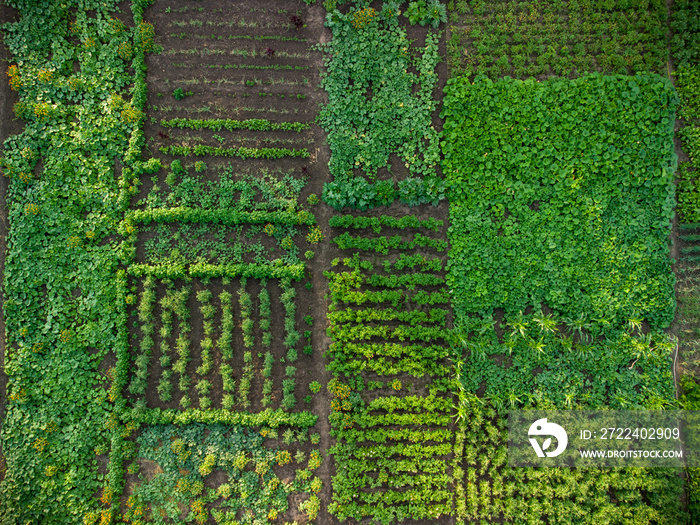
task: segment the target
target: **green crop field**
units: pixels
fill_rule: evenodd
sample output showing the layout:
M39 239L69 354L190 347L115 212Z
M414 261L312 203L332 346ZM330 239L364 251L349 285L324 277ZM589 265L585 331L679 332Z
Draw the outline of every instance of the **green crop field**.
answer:
M376 525L559 524L680 525L700 522L700 468L516 468L508 460L509 410L663 410L700 409L700 4L695 0L390 0L239 0L7 0L0 6L6 81L0 89L0 201L3 272L0 369L0 525L222 524L227 525Z

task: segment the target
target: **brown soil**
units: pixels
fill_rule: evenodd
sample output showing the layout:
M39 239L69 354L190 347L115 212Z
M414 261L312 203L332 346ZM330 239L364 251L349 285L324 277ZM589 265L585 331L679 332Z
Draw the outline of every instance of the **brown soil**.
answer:
M688 323L684 318L682 288L691 282L684 271L681 250L687 244L680 240L680 231L679 227L681 223L678 213L674 213L670 238L671 247L670 256L673 262L672 268L677 278L675 285L675 293L678 304L674 321L669 330L677 339L677 354L674 359L674 381L685 373L694 373L693 366L685 367L686 363L698 358L693 334L689 336L685 334L692 333L693 327L684 326ZM676 119L675 128L674 147L679 163L689 162L690 158L682 148L682 143L678 136L678 132L686 122ZM683 394L682 389L677 382L675 388L676 398ZM669 77L672 82L676 79L671 75L676 71L669 62ZM677 188L680 180L676 177L675 183Z
M24 126L22 122L14 117L13 105L19 101L17 93L11 90L8 83L3 81L0 85L0 144L4 142L9 136L20 133ZM0 175L0 275L4 275L6 248L6 240L9 226L7 219L8 214L7 203L8 178ZM5 352L6 352L4 335L0 340L0 434L2 430L5 414L5 406L7 390L7 377L4 371ZM6 23L15 21L19 14L16 10L2 3L0 7L0 23ZM4 42L0 46L0 63L9 64L11 56ZM0 482L5 478L5 464L3 450L0 444ZM0 334L5 334L4 310L0 308ZM0 303L4 303L4 289L0 289Z

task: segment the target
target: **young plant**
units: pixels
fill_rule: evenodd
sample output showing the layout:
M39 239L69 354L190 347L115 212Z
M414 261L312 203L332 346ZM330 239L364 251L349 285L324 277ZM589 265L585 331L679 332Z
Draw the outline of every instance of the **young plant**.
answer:
M156 297L155 279L149 275L144 282L144 286L138 310L138 314L141 325L142 338L139 347L140 353L135 360L135 372L128 390L133 394L144 394L147 385L148 373L148 366L154 343L152 336L155 328L154 322L153 309Z
M250 351L246 351L244 354L244 364L242 377L239 386L239 403L242 408L246 409L251 405L249 397L254 371L252 360L252 355Z
M187 96L192 96L194 92L190 91L186 92L181 88L176 88L173 92L173 97L177 100L181 100L185 98Z
M304 23L302 19L299 15L294 15L290 16L290 22L294 25L295 29L299 30L299 29L303 28L305 24Z
M207 375L211 369L212 365L211 351L213 348L213 342L211 337L214 331L214 327L213 318L215 314L215 307L209 303L213 295L210 290L204 290L197 293L197 299L200 303L200 310L203 320L203 326L204 338L201 343L201 354L202 364L197 368L197 373L202 376Z
M232 296L229 292L223 291L219 296L221 306L220 335L217 341L217 346L221 355L223 360L230 360L233 356L231 345L232 341L234 326L234 322L231 307L231 300Z
M247 280L244 276L241 280L240 288L238 292L239 298L239 303L242 320L241 327L243 332L244 346L247 348L251 348L254 346L253 321L251 317L252 311L252 301L250 295L245 290Z
M272 334L270 330L270 318L271 314L270 301L270 297L266 287L267 282L264 278L261 282L261 289L258 296L259 304L259 324L262 335L262 343L264 347L269 347L272 341Z

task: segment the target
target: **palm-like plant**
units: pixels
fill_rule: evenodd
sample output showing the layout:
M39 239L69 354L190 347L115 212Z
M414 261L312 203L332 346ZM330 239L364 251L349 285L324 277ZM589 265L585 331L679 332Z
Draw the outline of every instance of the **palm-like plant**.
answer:
M553 318L551 314L545 316L541 311L532 317L533 320L539 327L541 331L550 332L554 333L557 328L557 322Z
M587 335L583 332L587 332L590 328L590 323L586 321L585 313L581 313L578 318L574 319L570 318L564 318L563 320L569 330L578 334L578 335L581 340L585 340L586 336Z
M506 326L511 330L511 336L519 335L521 337L525 337L528 325L527 320L526 322L523 318L522 310L518 315L517 318L510 322L506 323Z

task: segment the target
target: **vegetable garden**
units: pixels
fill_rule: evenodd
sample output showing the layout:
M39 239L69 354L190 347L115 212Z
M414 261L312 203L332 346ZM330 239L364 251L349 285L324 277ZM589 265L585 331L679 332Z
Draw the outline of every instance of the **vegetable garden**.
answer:
M224 3L205 0L8 0L3 34L8 60L0 159L7 219L4 266L4 373L1 384L0 523L75 524L393 524L540 523L681 524L700 519L696 469L518 469L507 466L507 410L524 408L661 410L698 405L697 298L700 211L697 186L699 21L697 2L644 0L476 1L271 0Z

